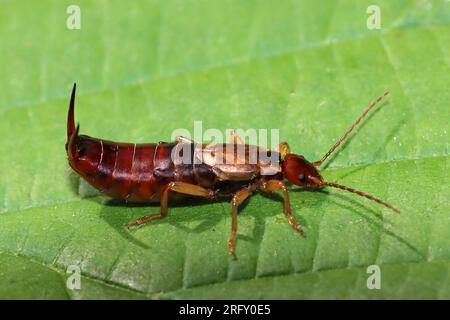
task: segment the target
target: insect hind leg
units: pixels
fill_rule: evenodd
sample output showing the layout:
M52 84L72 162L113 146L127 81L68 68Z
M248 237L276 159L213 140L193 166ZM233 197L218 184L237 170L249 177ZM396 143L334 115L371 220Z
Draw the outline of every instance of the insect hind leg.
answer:
M157 219L161 219L167 216L168 210L168 201L170 192L176 192L193 196L199 196L209 198L213 198L213 192L200 186L187 183L183 182L170 182L163 192L160 203L160 214L152 214L141 217L126 224L128 228L135 225L139 225L152 220Z

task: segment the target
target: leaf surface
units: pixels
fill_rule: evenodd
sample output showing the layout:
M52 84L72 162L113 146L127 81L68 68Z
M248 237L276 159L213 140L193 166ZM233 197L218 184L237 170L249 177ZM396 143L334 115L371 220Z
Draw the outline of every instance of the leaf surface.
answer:
M0 159L0 298L106 299L111 298L274 298L289 299L322 298L426 298L450 298L449 272L450 238L448 151L448 123L450 35L449 3L444 1L381 1L382 29L369 31L366 26L368 1L280 1L179 1L101 2L78 1L81 11L81 30L66 29L68 1L45 1L47 5L1 1L0 34L3 49L0 53L0 131L2 155ZM203 129L278 129L282 140L289 141L293 151L313 161L319 159L371 101L388 89L392 95L371 114L325 166L323 174L326 179L357 188L392 203L403 211L398 215L364 199L336 190L317 192L291 190L291 201L296 219L304 226L306 237L302 238L291 229L282 213L280 198L257 195L241 208L235 260L227 255L227 242L230 230L230 203L193 201L171 207L168 217L130 232L122 226L134 218L158 211L158 206L122 206L102 196L69 170L64 150L66 117L70 88L75 80L79 86L75 112L83 133L111 140L139 142L168 141L176 128L193 129L194 121L202 121ZM382 290L368 290L366 267L379 264L382 274ZM81 290L66 289L67 269L71 264L82 268Z

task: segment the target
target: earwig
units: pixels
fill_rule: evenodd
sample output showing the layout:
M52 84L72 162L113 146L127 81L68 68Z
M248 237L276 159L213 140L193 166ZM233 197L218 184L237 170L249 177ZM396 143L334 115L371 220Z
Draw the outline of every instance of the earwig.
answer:
M93 186L108 196L135 202L160 202L160 213L150 214L129 222L126 226L130 227L156 219L164 218L167 214L169 199L182 196L195 196L213 199L224 197L231 198L231 215L232 219L231 232L228 243L229 254L234 255L236 234L238 229L237 220L238 208L241 203L257 191L269 193L280 191L283 195L284 213L293 229L302 235L304 231L294 218L291 209L288 189L283 180L287 180L293 184L308 189L315 189L329 187L340 189L368 199L396 212L400 210L376 197L346 186L331 182L324 181L318 169L370 111L377 104L389 93L387 92L372 102L352 125L336 142L320 161L310 162L300 155L291 153L289 145L285 142L281 143L277 150L267 150L261 147L244 144L238 135L233 131L230 144L219 144L209 145L201 144L184 137L179 137L173 142L168 143L164 142L143 144L123 143L103 140L84 135L79 135L79 124L75 128L74 112L76 85L75 83L71 95L68 114L66 150L69 164L73 170ZM181 150L188 151L188 161L174 161L172 152ZM258 156L256 163L249 163L249 155L254 150ZM261 155L269 153L279 161L274 164ZM236 153L237 146L242 146L243 154ZM217 159L228 159L225 164Z

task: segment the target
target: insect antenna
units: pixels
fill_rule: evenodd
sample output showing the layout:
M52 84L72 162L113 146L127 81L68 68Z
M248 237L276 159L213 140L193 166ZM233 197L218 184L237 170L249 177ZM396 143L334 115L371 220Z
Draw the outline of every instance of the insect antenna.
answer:
M323 185L331 187L336 188L350 192L378 203L400 214L400 210L385 202L371 195L367 194L363 192L349 187L334 183L330 182L323 182Z
M369 105L361 115L353 124L336 142L325 155L320 161L316 161L312 163L315 166L320 166L333 152L340 144L352 131L369 112L372 108L380 102L383 98L389 94L388 90L381 96L380 96Z

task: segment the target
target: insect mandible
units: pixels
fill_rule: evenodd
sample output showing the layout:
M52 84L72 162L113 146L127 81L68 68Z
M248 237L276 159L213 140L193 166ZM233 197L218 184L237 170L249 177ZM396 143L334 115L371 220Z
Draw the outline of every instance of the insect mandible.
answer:
M108 196L134 202L160 202L160 212L141 217L128 223L127 227L141 224L156 219L164 218L167 214L169 199L182 195L216 199L224 197L231 199L231 232L228 243L228 250L230 255L234 254L237 229L238 206L258 190L267 193L280 191L283 195L284 213L293 229L303 235L304 231L294 218L291 210L288 189L283 180L289 180L292 184L308 189L317 189L325 187L332 187L347 191L376 202L396 212L401 212L397 208L373 196L352 188L324 180L317 168L323 163L378 102L389 93L387 92L372 102L352 125L336 142L320 161L310 162L300 155L291 153L289 145L285 142L281 143L277 150L267 150L261 147L244 144L234 131L231 136L231 143L207 145L197 143L187 138L177 137L175 142L167 143L163 142L142 144L114 142L95 138L85 135L79 135L79 124L75 128L74 111L76 84L73 85L68 114L66 151L70 167L93 186ZM190 161L186 163L173 161L172 150L182 147L191 151L189 157ZM266 161L264 157L258 157L255 163L248 161L250 152L256 152L257 155L269 152L279 160L277 164ZM226 163L216 161L220 158L227 159ZM235 152L238 145L244 153Z

